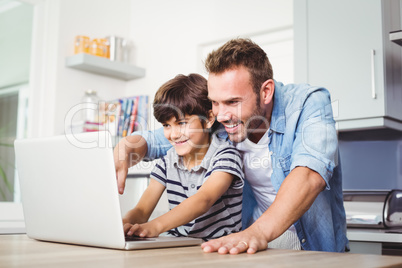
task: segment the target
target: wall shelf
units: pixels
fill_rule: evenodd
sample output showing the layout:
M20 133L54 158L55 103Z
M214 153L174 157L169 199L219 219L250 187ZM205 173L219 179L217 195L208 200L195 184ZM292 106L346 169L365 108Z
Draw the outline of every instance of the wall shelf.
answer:
M391 41L401 46L402 46L402 30L398 30L400 31L391 32L389 33L389 37Z
M66 58L66 65L67 67L84 71L107 76L127 81L144 77L145 75L145 69L125 63L113 61L110 61L109 59L83 53L81 53Z

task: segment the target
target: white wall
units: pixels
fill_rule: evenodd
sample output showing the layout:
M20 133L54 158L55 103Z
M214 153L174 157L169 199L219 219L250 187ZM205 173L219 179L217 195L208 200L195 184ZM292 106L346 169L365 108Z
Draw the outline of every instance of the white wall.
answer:
M65 57L73 55L74 49L74 38L78 35L85 35L91 38L102 38L112 34L127 36L129 29L130 9L129 11L130 1L126 0L111 1L88 0L64 0L60 1L59 30L58 38L59 44L57 59L58 76L56 85L57 89L55 100L57 104L55 116L55 132L59 133L63 131L63 123L66 112L74 105L80 102L86 89L92 89L97 91L99 96L105 100L109 100L125 94L125 81L80 71L65 67Z
M208 0L198 1L176 0L167 1L161 0L144 1L138 0L132 0L130 22L130 36L135 46L135 63L142 67L146 68L146 78L127 83L126 95L149 94L152 99L159 86L179 73L185 74L204 71L200 69L203 59L199 53L202 46L219 41L226 41L234 37L251 35L291 26L293 22L293 0L287 0Z
M127 36L129 32L130 10L130 0L119 0L113 1L99 0L25 0L35 5L32 57L30 82L31 86L30 107L28 126L28 136L50 136L64 133L64 120L67 113L72 107L80 102L85 90L92 89L98 91L98 95L104 99L109 100L125 94L126 82L119 80L83 72L65 67L65 58L74 54L74 39L76 35L86 35L92 38L101 38L113 34Z
M193 72L201 72L202 60L199 47L219 41L223 42L238 36L244 36L293 26L293 0L210 0L198 1L176 0L167 1L161 0L144 1L136 0L47 0L47 13L43 22L44 26L33 34L41 30L47 34L42 43L49 46L43 53L48 63L42 73L42 89L35 92L32 117L42 119L32 119L33 136L60 134L64 132L64 119L70 108L79 103L85 89L95 89L103 99L108 100L124 96L146 94L152 97L161 84L179 73L187 74ZM133 40L134 48L133 63L146 69L146 77L128 82L84 72L65 67L65 57L73 54L73 44L75 35L87 35L93 38L107 36L113 34ZM37 59L31 68L40 68L42 63ZM38 112L45 105L49 105L48 111ZM42 94L42 103L35 100ZM34 73L33 80L40 79Z

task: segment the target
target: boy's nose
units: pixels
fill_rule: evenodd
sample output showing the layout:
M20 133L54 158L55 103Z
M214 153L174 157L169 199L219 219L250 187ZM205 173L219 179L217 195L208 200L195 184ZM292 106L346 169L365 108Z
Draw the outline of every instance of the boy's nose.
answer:
M173 127L171 134L171 138L172 140L176 140L180 138L182 134L181 129L180 127Z

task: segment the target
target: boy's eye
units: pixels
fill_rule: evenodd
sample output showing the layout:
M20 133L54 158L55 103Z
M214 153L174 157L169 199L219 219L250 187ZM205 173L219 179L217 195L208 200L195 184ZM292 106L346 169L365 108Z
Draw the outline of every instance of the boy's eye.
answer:
M182 121L182 122L177 123L180 125L186 125L188 123L186 121Z
M163 124L163 128L168 128L170 126L167 124Z

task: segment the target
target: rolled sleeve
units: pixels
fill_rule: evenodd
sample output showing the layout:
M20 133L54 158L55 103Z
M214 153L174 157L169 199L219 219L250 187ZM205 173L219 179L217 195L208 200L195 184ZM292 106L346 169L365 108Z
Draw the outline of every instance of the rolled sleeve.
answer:
M329 180L332 178L333 172L332 173L333 168L329 166L328 166L323 162L315 158L308 155L304 157L300 156L299 156L292 162L291 169L292 170L297 167L301 166L303 167L307 167L312 170L313 170L321 175L321 176L324 180L326 184L326 189L330 191L330 187Z
M335 159L338 144L335 126L335 121L333 120L332 109L329 96L326 91L316 91L308 97L305 103L304 108L300 116L300 123L296 132L296 137L293 149L291 164L291 170L298 166L302 166L310 168L320 174L326 183L326 188L330 190L329 182L332 177L335 166Z
M160 128L155 130L149 131L137 131L132 133L131 135L139 135L143 137L146 141L147 143L147 152L143 160L145 161L149 161L160 158L166 155L167 152L172 146L169 142L165 137L163 132L163 128Z

